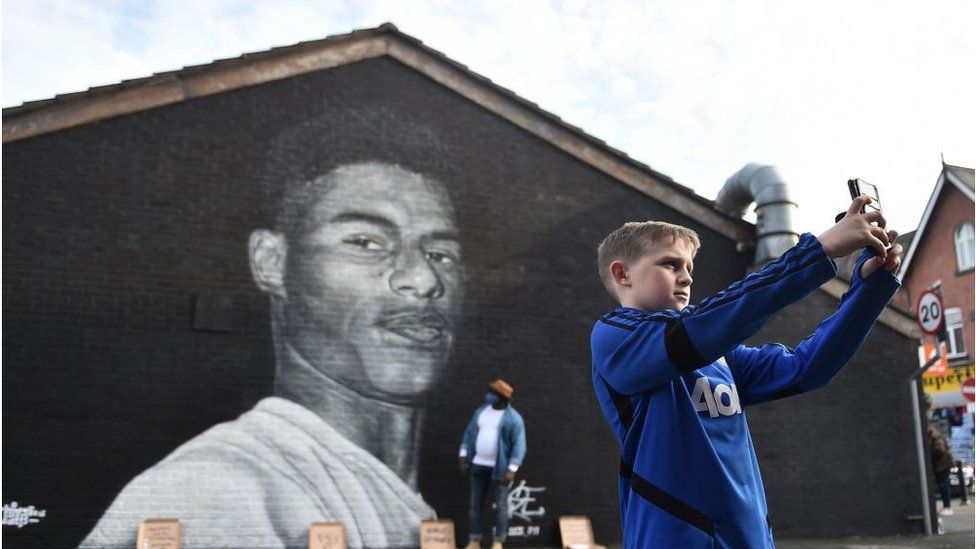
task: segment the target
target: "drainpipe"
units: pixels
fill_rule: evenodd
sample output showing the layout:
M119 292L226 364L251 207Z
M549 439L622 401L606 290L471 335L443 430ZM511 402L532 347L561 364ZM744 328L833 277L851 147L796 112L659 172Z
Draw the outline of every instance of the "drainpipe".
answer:
M715 202L715 207L726 214L741 218L752 203L756 204L756 222L757 238L754 265L760 265L776 258L796 244L799 236L793 226L792 217L797 205L790 197L788 185L775 167L771 166L749 163L729 178L719 192Z

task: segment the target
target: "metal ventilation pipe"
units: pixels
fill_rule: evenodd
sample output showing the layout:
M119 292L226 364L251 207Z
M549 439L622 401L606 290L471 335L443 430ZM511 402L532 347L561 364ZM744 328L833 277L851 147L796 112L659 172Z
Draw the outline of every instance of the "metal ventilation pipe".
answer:
M758 265L776 258L798 242L798 235L793 226L792 217L797 204L790 199L789 188L775 167L771 166L749 163L729 178L718 194L715 204L716 208L730 215L742 218L751 203L756 202L757 230L756 255L754 264Z

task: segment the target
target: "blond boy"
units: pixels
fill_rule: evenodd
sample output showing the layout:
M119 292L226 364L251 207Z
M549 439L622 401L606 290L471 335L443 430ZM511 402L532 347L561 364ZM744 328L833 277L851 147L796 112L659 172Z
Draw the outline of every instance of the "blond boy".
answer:
M778 259L695 306L690 306L694 260L701 241L689 228L658 222L629 223L610 234L598 248L598 265L604 285L621 306L600 318L592 330L593 384L603 412L620 443L622 456L619 482L624 548L666 547L773 548L762 479L742 408L823 387L861 346L876 319L900 285L894 274L900 262L901 246L893 243L898 233L886 230L881 212L860 213L868 198L855 199L845 217L818 237L806 234ZM867 248L856 263L850 289L842 298L839 309L793 350L779 344L748 347L741 343L760 329L775 312L800 299L836 275L835 259L862 248Z

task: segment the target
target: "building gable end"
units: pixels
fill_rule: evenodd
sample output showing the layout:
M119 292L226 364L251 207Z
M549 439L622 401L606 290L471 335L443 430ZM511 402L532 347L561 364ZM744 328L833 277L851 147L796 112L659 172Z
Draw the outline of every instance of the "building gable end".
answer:
M947 181L971 201L974 201L974 191L954 174L951 170L943 169L935 186L924 211L913 239L906 253L899 273L904 280L910 273L912 262L925 239L925 232L930 222L933 213L942 199L943 190L948 190L945 186Z
M711 202L577 128L484 78L388 25L323 40L310 47L297 46L244 56L238 60L226 60L122 84L50 101L34 107L29 104L4 110L3 142L7 143L114 117L321 70L325 70L376 57L389 56L541 139L663 204L698 221L741 246L748 247L755 240L755 229L750 223L727 216L712 207Z

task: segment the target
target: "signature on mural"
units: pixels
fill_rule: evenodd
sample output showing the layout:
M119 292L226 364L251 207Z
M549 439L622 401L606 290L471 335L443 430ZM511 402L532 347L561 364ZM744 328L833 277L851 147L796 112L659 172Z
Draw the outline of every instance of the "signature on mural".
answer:
M15 526L21 529L28 524L38 523L40 519L46 517L46 510L37 509L32 505L25 507L20 507L18 502L14 501L8 504L4 504L2 510L2 526Z
M529 537L541 535L541 526L531 524L534 518L541 518L545 516L545 508L537 503L538 498L532 495L546 491L546 487L530 487L523 478L519 483L510 489L508 497L509 516L518 518L530 524L527 525L514 525L509 527L508 537Z

